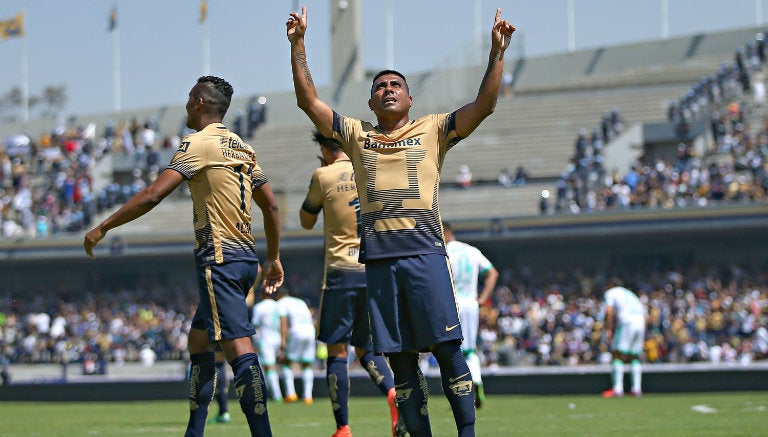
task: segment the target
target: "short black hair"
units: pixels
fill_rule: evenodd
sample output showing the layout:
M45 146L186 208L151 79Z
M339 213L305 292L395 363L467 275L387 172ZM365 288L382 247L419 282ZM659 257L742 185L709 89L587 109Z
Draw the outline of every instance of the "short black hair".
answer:
M315 130L313 133L313 141L327 148L330 152L335 153L341 150L341 144L336 139L327 137L320 133L319 131Z
M232 96L234 92L233 88L230 83L220 77L212 76L202 76L197 81L198 84L210 84L210 86L205 87L204 95L201 96L206 104L214 108L217 113L223 117L226 113L230 105Z
M407 80L403 74L395 70L390 69L386 69L379 72L373 77L372 81L371 90L372 95L374 91L374 86L377 79L384 75L388 75L390 74L395 75L403 79L407 91L408 87Z

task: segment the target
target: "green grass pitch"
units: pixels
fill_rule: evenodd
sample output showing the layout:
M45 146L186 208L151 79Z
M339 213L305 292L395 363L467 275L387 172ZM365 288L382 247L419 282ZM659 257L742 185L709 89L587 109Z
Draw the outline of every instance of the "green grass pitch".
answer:
M649 394L642 398L603 399L598 395L552 395L548 396L500 395L488 396L486 403L477 413L477 437L551 436L566 437L586 436L603 437L619 435L665 437L725 437L768 436L768 392L729 392L727 393ZM186 401L169 401L81 403L60 402L0 402L0 437L69 437L182 436L186 423ZM314 405L269 403L269 410L274 437L329 437L335 429L328 399L318 398ZM350 408L350 420L354 437L388 437L388 410L384 399L373 397L352 397ZM452 417L447 401L438 393L430 397L430 415L434 437L456 436ZM208 424L206 437L245 436L250 435L236 400L231 400L232 424ZM217 412L214 402L211 412Z

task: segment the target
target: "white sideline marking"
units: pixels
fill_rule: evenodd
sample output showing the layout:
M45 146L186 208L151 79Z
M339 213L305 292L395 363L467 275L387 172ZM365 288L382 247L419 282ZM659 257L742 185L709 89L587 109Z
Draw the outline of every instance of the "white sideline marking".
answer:
M693 405L690 410L697 412L705 414L712 413L716 413L717 409L710 407L705 404L701 404L703 405Z

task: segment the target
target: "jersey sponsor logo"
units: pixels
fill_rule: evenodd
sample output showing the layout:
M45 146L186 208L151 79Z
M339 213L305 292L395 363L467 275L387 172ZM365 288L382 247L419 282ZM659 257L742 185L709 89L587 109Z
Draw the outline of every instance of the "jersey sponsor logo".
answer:
M445 331L448 332L452 331L454 329L460 325L461 324L456 324L452 326L450 326L450 327L446 325L445 327Z
M348 172L344 171L339 173L337 178L337 182L341 183L351 181L355 180L354 179L354 172Z
M369 137L365 139L365 140L363 145L364 149L377 149L398 148L413 147L422 146L421 142L421 138L412 138L404 139L392 142L382 142L374 140Z
M219 138L220 147L224 147L232 149L245 149L248 147L236 138L232 137L223 136Z
M184 153L188 150L190 143L189 141L182 141L179 146L177 150L177 152L181 152Z

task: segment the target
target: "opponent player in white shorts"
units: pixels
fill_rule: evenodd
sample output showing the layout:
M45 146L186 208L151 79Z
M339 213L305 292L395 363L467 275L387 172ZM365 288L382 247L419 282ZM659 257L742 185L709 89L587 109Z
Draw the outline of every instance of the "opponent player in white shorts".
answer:
M446 244L446 249L451 266L451 270L463 337L461 348L470 370L475 391L475 407L480 408L485 400L485 396L481 373L481 365L480 360L476 352L479 321L479 306L485 303L493 291L499 275L497 271L489 260L475 247L457 240L449 223L443 221L443 227ZM478 277L482 277L483 285L482 292L478 294Z
M602 396L608 398L624 396L623 380L625 364L630 364L631 374L631 394L635 396L642 396L641 383L642 371L640 358L642 354L647 316L647 308L634 292L622 286L622 282L618 279L612 279L608 281L609 289L604 292L605 308L605 327L606 339L610 344L613 358L611 375L613 387L603 392Z

